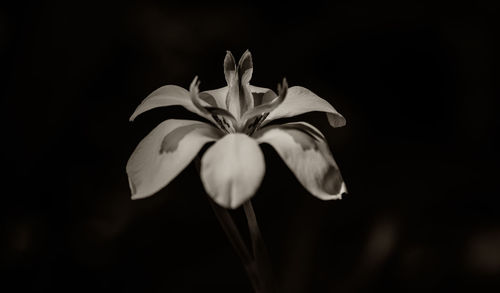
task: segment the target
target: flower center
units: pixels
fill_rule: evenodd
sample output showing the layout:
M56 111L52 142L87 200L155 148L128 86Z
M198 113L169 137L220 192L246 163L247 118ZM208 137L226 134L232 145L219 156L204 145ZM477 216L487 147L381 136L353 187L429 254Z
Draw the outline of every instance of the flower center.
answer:
M229 123L223 116L219 115L212 114L212 117L216 123L220 130L221 130L226 133L232 133L236 132L232 124Z

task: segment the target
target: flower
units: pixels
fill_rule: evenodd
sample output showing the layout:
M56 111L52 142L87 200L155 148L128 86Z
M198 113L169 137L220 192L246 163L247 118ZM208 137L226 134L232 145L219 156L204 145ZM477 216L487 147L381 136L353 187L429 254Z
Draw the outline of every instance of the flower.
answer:
M253 70L251 53L247 49L237 64L231 52L227 52L224 62L224 72L227 86L219 89L199 92L199 82L196 76L191 84L189 91L178 86L168 85L161 87L146 97L131 116L130 121L146 111L158 107L180 105L206 119L210 123L199 121L170 119L161 123L142 140L130 157L126 168L133 199L149 197L164 187L180 173L195 157L203 146L210 142L214 142L203 155L201 161L200 176L206 192L222 207L235 209L251 198L259 187L265 172L264 156L258 144L266 143L271 145L295 175L300 183L313 195L323 200L340 199L346 188L338 167L332 156L324 136L318 129L305 122L295 122L278 125L267 125L275 119L290 117L313 111L326 112L331 127L345 126L345 119L326 101L305 88L297 86L288 88L285 78L278 88L278 95L270 89L249 85Z

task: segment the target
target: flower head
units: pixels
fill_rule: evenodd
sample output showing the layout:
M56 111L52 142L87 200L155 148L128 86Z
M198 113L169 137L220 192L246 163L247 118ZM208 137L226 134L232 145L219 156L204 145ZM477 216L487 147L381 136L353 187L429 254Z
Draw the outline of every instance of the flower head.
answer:
M305 188L313 195L323 200L338 199L347 191L338 167L332 156L323 134L313 126L305 122L295 122L278 125L268 125L272 120L294 116L313 111L326 112L329 123L334 127L345 126L345 119L326 101L305 88L297 86L289 88L285 78L278 88L278 94L269 89L250 85L253 69L252 56L248 50L244 53L237 64L232 54L228 51L224 60L224 72L227 86L219 89L199 92L199 82L196 76L188 91L175 85L166 85L156 90L143 100L131 117L131 121L143 112L158 107L180 105L206 119L210 122L170 119L161 123L140 142L127 163L127 172L133 199L145 198L152 195L164 187L182 171L195 157L203 146L210 142L215 142L203 155L201 161L201 178L206 191L219 205L228 208L237 208L254 195L262 180L265 170L264 156L258 144L267 143L273 147Z

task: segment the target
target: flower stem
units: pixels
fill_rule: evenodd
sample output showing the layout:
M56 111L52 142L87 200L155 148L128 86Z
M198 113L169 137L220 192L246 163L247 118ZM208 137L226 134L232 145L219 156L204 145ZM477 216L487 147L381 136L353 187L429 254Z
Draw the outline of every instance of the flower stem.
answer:
M251 255L241 235L228 210L220 206L209 197L209 201L216 216L234 249L242 261L253 289L257 293L268 293L275 292L274 285L272 281L272 273L268 255L253 208L251 201L249 199L244 205L244 211L247 219L252 246L252 253ZM195 161L195 165L198 171L200 171L201 159L197 156Z
M253 260L239 232L237 227L228 211L217 204L211 199L209 199L209 203L210 202L215 214L228 238L236 252L241 259L250 281L253 288L256 293L263 293L266 291L262 291L262 282L259 276L257 264L255 260Z
M274 292L275 290L273 281L272 274L271 266L268 253L265 245L263 239L251 201L249 200L243 204L244 210L247 220L252 244L253 254L257 266L257 270L261 279L264 292Z

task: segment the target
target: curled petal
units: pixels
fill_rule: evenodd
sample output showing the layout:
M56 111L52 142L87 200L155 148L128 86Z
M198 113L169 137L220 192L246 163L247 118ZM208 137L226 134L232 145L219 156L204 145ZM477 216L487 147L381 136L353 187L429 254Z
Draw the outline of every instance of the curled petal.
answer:
M182 106L188 110L201 116L206 118L206 116L198 110L192 102L190 98L189 92L185 89L181 87L174 85L166 85L156 90L146 97L136 109L129 119L131 122L139 115L147 111L157 107L174 106L178 105Z
M331 126L336 127L344 126L346 122L344 117L334 109L332 105L309 90L305 88L297 86L295 86L288 89L288 92L285 101L269 114L266 120L263 124L264 125L271 121L276 119L296 116L304 113L316 111L326 112L328 120Z
M199 121L183 120L176 120L172 119L163 122L154 129L141 141L132 154L127 164L126 168L133 200L147 197L152 195L165 186L181 172L194 158L205 143L216 140L221 136L221 132L210 125Z
M267 96L275 96L271 101L263 103L253 108L248 111L242 116L242 120L245 121L262 114L270 112L278 107L284 101L287 94L288 86L286 79L284 77L282 85L278 84L278 97L271 90L264 94L263 100L267 100L270 98Z
M273 147L295 175L301 184L313 195L323 200L340 199L347 191L338 167L332 156L324 137L318 130L309 124L304 122L290 123L277 126L271 126L261 130L255 136L259 143L268 143Z
M225 136L208 149L202 158L201 173L201 178L207 192L218 204L226 208L230 208L235 209L252 197L260 185L265 171L264 157L257 142L249 136L239 133L234 133Z
M213 116L222 116L226 117L232 121L232 123L236 123L236 120L232 114L228 111L222 108L215 107L210 105L206 101L201 99L199 95L199 87L200 81L199 83L197 75L192 82L190 86L190 94L192 102L199 111L204 114L210 117L210 120L213 121Z

